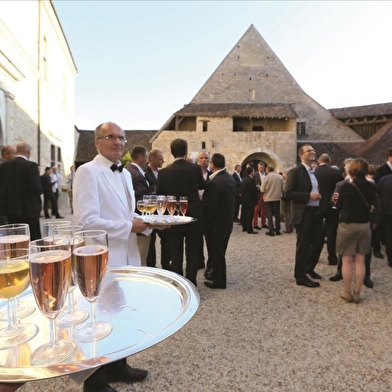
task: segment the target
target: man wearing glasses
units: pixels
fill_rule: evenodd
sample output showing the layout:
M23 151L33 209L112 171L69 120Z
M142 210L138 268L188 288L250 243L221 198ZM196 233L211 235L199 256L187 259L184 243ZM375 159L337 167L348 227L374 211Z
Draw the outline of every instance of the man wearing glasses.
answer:
M294 276L298 285L312 288L320 286L318 282L312 281L307 275L314 279L321 279L321 276L314 271L320 255L321 244L323 240L322 221L322 216L319 210L319 202L321 198L318 188L318 181L311 164L315 159L315 151L312 146L304 144L299 150L298 153L301 163L297 166L288 172L285 187L285 200L291 200L291 223L295 226L297 235Z
M135 212L135 196L130 173L121 166L119 160L124 152L126 139L124 130L114 123L108 122L98 126L95 131L95 145L99 153L92 161L80 166L76 172L74 184L74 203L75 223L82 225L85 230L96 229L102 229L108 231L109 247L109 265L121 264L136 265L141 264L136 237L136 233L151 234L151 229ZM101 367L84 382L84 392L115 392L108 382L138 382L147 377L148 371L128 367L125 358Z

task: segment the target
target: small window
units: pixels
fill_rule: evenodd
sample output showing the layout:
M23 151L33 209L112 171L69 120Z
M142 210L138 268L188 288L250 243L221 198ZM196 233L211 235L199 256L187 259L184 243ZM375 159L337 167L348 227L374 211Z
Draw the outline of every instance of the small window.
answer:
M305 135L306 135L306 122L298 122L297 125L297 134L298 136Z
M201 149L206 149L206 143L207 142L203 141L201 143Z
M255 91L254 89L250 89L249 92L249 99L250 101L254 101L255 99Z
M263 132L264 130L263 126L253 126L252 131L255 132Z
M202 130L203 132L207 132L208 130L208 123L207 121L203 121L202 124Z

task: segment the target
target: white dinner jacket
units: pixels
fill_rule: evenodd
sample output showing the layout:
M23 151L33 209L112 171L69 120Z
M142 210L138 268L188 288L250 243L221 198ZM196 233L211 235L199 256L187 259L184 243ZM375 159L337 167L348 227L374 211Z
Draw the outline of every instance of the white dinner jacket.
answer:
M101 155L97 155L94 160L79 167L75 175L73 194L73 202L75 223L82 225L84 230L95 229L100 229L108 231L109 247L109 265L141 265L141 261L136 238L136 234L131 232L132 228L132 219L140 216L135 213L135 198L131 175L127 170L123 170L121 174L110 169L112 163ZM149 235L152 231L148 228L143 234ZM125 187L121 187L121 180L125 183ZM123 191L128 192L128 197Z

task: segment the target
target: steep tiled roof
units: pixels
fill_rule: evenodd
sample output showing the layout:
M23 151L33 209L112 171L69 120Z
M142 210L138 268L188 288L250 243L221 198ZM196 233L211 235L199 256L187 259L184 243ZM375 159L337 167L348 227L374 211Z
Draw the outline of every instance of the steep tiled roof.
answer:
M334 117L340 119L355 118L362 117L375 116L392 115L392 103L385 103L381 104L350 107L330 109L330 111Z
M210 116L233 117L251 117L258 118L256 117L273 118L298 118L297 114L290 104L258 103L197 103L199 104L192 103L177 111L175 114L183 116Z

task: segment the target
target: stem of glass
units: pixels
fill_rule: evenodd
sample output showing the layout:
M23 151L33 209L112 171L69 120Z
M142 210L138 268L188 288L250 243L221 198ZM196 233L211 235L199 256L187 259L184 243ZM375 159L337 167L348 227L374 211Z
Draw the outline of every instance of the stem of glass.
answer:
M53 347L57 345L58 343L58 335L56 326L56 322L55 318L51 319L50 320L50 346Z
M91 301L93 302L90 302L90 316L89 323L90 327L94 327L96 323L96 312L95 301Z
M12 330L16 324L17 322L15 306L14 299L11 299L7 301L7 317L8 321L7 330Z

